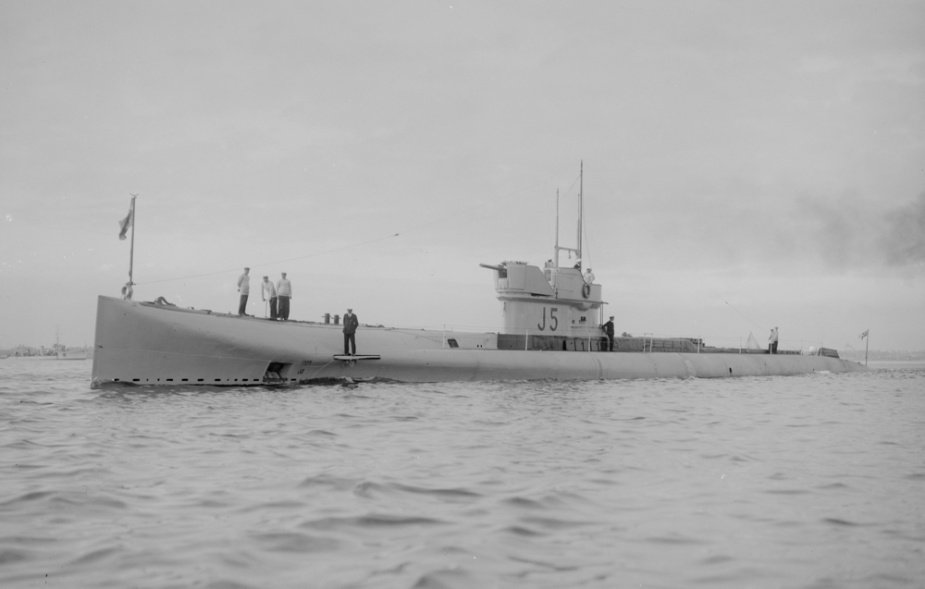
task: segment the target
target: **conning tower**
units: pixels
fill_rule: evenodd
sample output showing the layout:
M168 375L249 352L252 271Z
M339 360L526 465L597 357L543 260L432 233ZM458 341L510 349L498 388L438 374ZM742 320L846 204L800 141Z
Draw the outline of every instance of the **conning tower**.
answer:
M507 261L497 265L481 264L495 271L495 287L498 299L503 303L503 321L502 334L525 336L558 336L583 339L601 337L600 314L602 288L597 284L587 284L578 268L549 266L543 270L536 266L514 261Z
M559 246L558 211L558 192L557 197L556 243L553 258L547 261L544 269L523 262L506 261L497 265L481 264L482 267L494 270L496 295L503 305L503 325L498 344L498 348L574 350L598 350L603 333L601 329L602 288L582 274L581 262L583 222L583 165L578 200L578 235L576 248ZM579 261L573 266L562 267L558 264L561 251L575 253Z

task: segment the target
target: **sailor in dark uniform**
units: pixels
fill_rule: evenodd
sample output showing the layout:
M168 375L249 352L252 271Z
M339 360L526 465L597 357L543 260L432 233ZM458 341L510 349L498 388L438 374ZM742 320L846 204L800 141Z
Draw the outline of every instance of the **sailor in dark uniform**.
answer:
M351 308L348 308L343 320L344 346L344 355L356 355L356 348L355 333L358 326L358 318L353 312ZM349 351L348 351L348 343L349 345Z
M608 348L611 353L614 349L614 332L615 334L613 319L614 321L614 316L610 316L609 320L601 327L605 332L608 342Z

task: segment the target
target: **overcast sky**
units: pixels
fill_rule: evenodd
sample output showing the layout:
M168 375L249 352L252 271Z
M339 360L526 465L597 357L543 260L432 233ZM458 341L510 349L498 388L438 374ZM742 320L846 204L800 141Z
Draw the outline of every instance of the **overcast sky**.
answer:
M118 296L128 272L130 242L118 240L119 224L136 192L135 298L230 312L237 308L236 278L249 265L253 283L286 270L293 284L292 318L313 321L353 306L362 323L496 331L502 323L490 272L478 264L520 259L540 266L553 252L559 191L562 243L573 246L579 164L583 161L586 222L585 265L593 268L620 333L704 337L709 345L738 345L752 332L761 343L777 324L784 348L864 346L857 335L870 328L872 349L925 349L925 1L618 2L236 2L0 1L0 346L52 344L93 344L97 295ZM265 314L256 288L248 311Z

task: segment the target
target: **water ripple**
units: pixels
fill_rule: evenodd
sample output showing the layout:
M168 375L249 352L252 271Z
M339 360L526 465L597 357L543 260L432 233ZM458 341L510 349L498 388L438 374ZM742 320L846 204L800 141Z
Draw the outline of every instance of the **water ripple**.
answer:
M235 589L266 587L396 588L499 587L704 587L907 588L925 577L921 450L925 445L925 367L851 375L634 381L449 383L412 386L393 383L280 388L88 387L90 363L20 362L6 359L0 369L0 587L203 587Z

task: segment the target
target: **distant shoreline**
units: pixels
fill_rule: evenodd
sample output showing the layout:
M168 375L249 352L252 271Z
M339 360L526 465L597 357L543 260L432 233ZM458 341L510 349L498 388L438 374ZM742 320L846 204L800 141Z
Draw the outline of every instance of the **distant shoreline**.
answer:
M868 362L876 361L879 362L925 362L925 351L890 351L870 350L867 356ZM844 359L863 362L865 358L865 353L861 350L851 350L845 351L839 350L840 357Z

